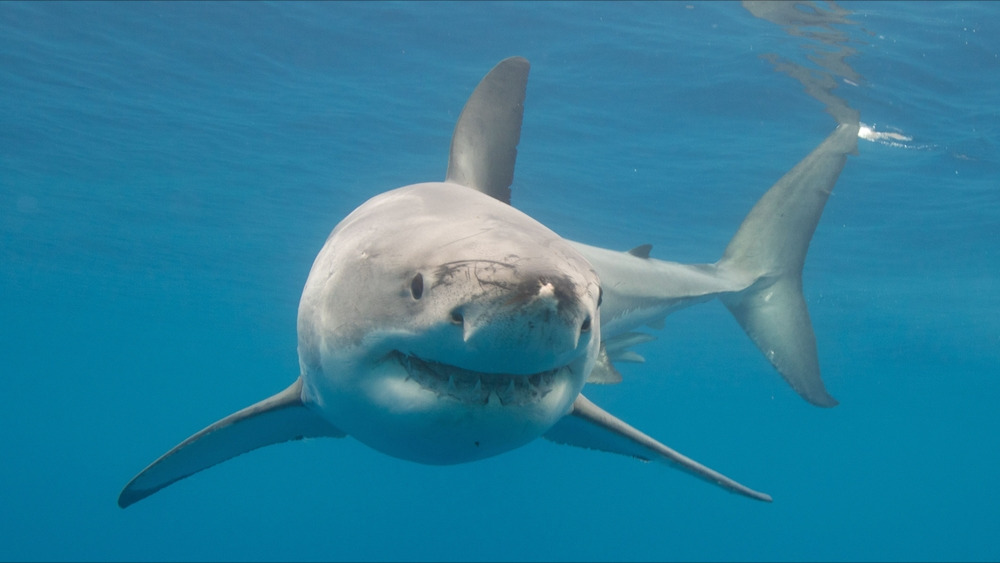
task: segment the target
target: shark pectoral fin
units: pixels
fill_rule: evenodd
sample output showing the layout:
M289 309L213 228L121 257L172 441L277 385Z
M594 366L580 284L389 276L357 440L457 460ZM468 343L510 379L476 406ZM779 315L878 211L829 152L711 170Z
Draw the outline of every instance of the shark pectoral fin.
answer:
M301 402L302 377L289 387L275 395L230 415L191 436L152 463L130 481L121 492L118 501L119 506L124 508L179 480L224 461L257 448L276 443L310 437L343 437L347 435L315 414Z
M762 501L771 502L771 496L753 490L673 450L603 410L580 394L574 403L571 413L563 417L543 436L554 442L630 456L647 461L661 461L729 491Z
M481 81L468 100L459 117L452 138L446 181L469 187L509 204L516 157L523 116L523 107L530 64L523 57L510 57L497 64Z

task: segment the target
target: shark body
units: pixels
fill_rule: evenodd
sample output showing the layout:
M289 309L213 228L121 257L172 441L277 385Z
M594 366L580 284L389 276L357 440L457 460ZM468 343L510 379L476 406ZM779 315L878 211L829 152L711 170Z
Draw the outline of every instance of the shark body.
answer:
M427 464L456 464L497 455L539 438L666 463L730 491L765 502L772 499L672 450L595 405L582 394L585 384L621 381L613 362L638 359L630 347L652 337L635 331L683 307L719 297L774 366L803 398L822 407L836 405L820 379L815 341L801 290L801 270L808 245L829 193L857 139L857 125L843 124L758 201L717 263L688 265L649 258L649 247L619 252L568 241L510 205L510 190L520 132L529 65L522 57L501 61L474 90L455 127L445 181L410 185L377 195L338 223L314 262L303 291L298 318L300 376L286 390L228 416L188 438L141 471L123 489L117 501L123 508L203 469L262 446L306 437L353 437L386 454Z

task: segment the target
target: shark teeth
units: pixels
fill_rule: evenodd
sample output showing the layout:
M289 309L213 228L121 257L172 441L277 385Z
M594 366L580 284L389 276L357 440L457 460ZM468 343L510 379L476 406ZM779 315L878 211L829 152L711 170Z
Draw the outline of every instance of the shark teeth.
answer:
M426 389L434 392L441 396L449 397L465 403L480 405L498 402L504 406L516 406L537 403L553 389L559 371L569 368L558 368L528 375L523 375L477 372L449 365L422 359L416 356L395 352L396 358L409 374L407 379L413 380Z

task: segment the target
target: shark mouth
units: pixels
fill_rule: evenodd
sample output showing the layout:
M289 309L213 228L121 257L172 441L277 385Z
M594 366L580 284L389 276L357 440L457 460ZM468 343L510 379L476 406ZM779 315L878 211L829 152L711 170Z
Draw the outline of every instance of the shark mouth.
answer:
M406 379L414 381L424 388L435 393L440 397L448 397L468 404L485 405L491 402L506 406L518 406L536 403L552 391L561 372L568 371L568 366L527 375L477 372L446 364L421 359L416 356L395 352L396 358L409 374Z

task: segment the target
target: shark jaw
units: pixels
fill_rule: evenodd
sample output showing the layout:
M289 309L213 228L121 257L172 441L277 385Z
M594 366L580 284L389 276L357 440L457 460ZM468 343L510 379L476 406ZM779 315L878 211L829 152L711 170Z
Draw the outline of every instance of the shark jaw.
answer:
M430 465L450 465L485 459L520 447L540 437L569 412L595 362L599 341L595 339L565 364L548 366L539 364L527 373L484 372L392 349L366 361L342 363L332 362L304 382L304 397L322 417L365 445L393 457ZM344 377L328 377L338 373Z
M478 372L447 364L422 359L414 355L407 355L395 350L392 356L409 374L407 379L416 382L424 389L436 394L440 400L452 400L471 405L523 406L540 402L551 392L559 380L572 378L572 369L569 365L527 375Z

